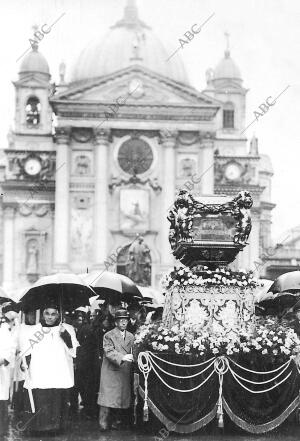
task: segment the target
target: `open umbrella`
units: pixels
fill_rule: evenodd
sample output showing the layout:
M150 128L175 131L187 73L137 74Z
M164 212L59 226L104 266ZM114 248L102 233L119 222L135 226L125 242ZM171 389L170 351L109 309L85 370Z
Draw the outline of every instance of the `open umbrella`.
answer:
M59 273L42 277L35 282L32 286L24 291L20 300L20 307L22 311L31 310L36 310L44 307L48 302L52 302L58 305L60 310L60 317L61 323L63 318L63 311L69 311L79 307L89 305L89 298L95 294L93 291L80 277L73 274L65 273ZM35 409L32 391L29 387L28 392L32 410L34 414ZM28 369L25 369L26 375L28 375Z
M89 298L95 294L91 287L83 280L79 276L69 273L58 273L52 275L44 276L37 280L34 285L25 291L20 301L21 309L26 310L30 309L33 310L42 308L48 301L55 302L60 308L60 312L73 310L81 306L89 306Z
M269 289L269 291L275 293L289 291L289 292L294 291L299 291L300 293L300 271L293 271L281 275L277 278Z
M18 312L18 306L14 300L11 297L1 286L0 288L0 308L1 308L3 312L13 311Z
M285 292L283 293L279 293L273 294L267 298L259 302L258 305L262 310L262 315L277 315L285 311L285 310L295 306L299 299L300 295L293 293ZM267 293L270 294L272 293Z
M12 302L13 301L12 299L2 287L0 287L0 304L8 302Z
M142 299L143 297L140 291L136 285L131 279L124 275L107 271L105 271L97 275L91 273L85 280L102 299L117 300L129 302L135 300Z

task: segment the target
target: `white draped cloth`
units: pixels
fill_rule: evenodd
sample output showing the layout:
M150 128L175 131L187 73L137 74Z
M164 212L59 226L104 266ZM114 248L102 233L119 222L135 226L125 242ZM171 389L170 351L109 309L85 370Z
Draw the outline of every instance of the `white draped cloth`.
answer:
M0 366L0 400L9 400L9 391L11 379L11 366L13 365L15 357L16 345L15 341L12 336L11 332L7 323L2 323L0 326L0 359L5 359L9 363L7 366L3 365Z
M74 386L74 377L73 360L76 356L76 348L79 346L74 329L71 325L63 324L64 329L66 329L71 336L72 348L68 348L60 335L60 326L48 327L43 328L41 324L30 327L32 331L31 337L26 336L29 345L28 350L25 355L31 355L31 361L26 376L24 387L34 389L66 389Z

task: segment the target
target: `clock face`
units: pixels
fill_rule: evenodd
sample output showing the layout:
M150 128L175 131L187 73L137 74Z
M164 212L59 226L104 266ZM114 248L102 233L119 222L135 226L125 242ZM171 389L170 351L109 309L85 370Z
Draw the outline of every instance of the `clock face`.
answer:
M129 84L129 95L131 95L136 98L139 98L144 95L144 91L143 84L142 80L138 79L139 78L135 78L131 80Z
M40 173L41 169L41 163L39 159L37 158L29 158L25 161L24 168L24 169L27 174L31 176L34 176Z
M233 181L239 179L241 172L240 167L235 163L231 163L226 166L225 175L228 180Z

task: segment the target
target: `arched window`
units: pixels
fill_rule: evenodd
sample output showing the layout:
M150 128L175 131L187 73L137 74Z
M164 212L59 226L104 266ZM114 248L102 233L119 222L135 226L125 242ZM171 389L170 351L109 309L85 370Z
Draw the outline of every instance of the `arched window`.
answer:
M39 100L35 97L30 97L27 102L26 107L26 119L27 125L32 126L37 126L40 122L40 117L41 105Z
M223 128L234 128L234 105L231 103L229 102L225 104L223 110Z

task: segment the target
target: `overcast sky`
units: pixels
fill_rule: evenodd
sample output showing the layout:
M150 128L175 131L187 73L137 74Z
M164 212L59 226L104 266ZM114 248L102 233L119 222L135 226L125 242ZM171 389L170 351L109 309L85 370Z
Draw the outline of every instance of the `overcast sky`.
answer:
M300 0L137 0L140 18L149 24L170 50L170 54L179 46L178 40L194 23L202 24L212 13L216 13L195 39L180 52L192 85L201 91L205 86L205 70L215 66L223 56L225 46L224 31L228 30L230 34L231 55L241 70L245 87L250 89L247 96L247 124L254 120L253 113L268 96L276 97L281 91L290 86L268 113L246 131L248 138L255 132L259 139L259 151L271 156L274 169L272 200L277 205L273 213L273 236L277 237L287 229L300 224L300 141L299 137L300 117ZM64 58L68 69L85 46L93 39L105 34L109 27L123 15L125 0L0 0L0 33L2 58L0 74L0 83L2 102L0 113L0 136L1 148L7 148L6 135L14 115L14 88L11 81L17 78L19 63L15 61L28 48L34 22L39 26L53 23L61 14L66 13L40 44L40 50L48 60L53 80L58 80L58 63Z

